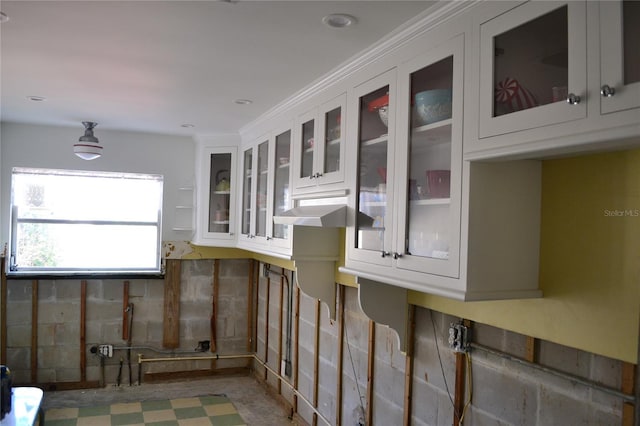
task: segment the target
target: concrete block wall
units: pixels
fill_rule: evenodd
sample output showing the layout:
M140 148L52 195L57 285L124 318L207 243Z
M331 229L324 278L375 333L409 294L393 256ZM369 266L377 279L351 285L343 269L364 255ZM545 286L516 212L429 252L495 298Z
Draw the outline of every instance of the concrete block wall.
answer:
M80 358L80 327L81 285L79 280L39 280L38 285L37 383L76 382L81 381ZM219 281L216 332L218 354L243 354L248 352L248 292L249 260L219 260ZM88 280L86 304L86 381L98 381L101 377L100 358L88 352L92 345L111 344L117 347L125 347L127 342L122 339L124 280ZM210 260L182 261L180 307L180 346L175 352L188 352L187 355L199 355L194 350L200 340L211 340L210 322L212 313L214 261ZM142 353L145 358L171 356L172 351L162 348L163 328L164 280L129 280L129 302L134 305L133 323L131 328L132 346L157 348L165 353L141 349L131 349L132 381L138 381L137 353ZM17 383L31 383L31 331L32 281L9 280L7 287L7 363L11 368ZM209 360L147 363L143 367L144 373L210 369L213 364ZM121 358L123 362L121 384L128 384L129 369L126 350L116 350L113 357L105 361L105 383L115 383L119 374ZM221 368L247 365L247 360L217 360L215 366Z
M373 412L368 425L402 425L404 416L406 355L398 350L398 334L384 325L375 324L375 334L372 407L367 407L369 320L359 307L357 288L346 287L345 292L344 344L341 373L337 371L339 322L329 320L327 305L321 305L320 326L320 343L318 349L318 412L329 424L336 425L336 404L341 404L342 425L364 425L367 411ZM581 424L590 425L621 425L622 399L607 393L479 349L471 351L471 379L473 398L465 413L464 425L531 425L544 426ZM416 306L411 404L411 425L449 425L453 423L456 370L456 356L448 345L448 327L461 319ZM541 365L597 382L609 387L619 389L622 375L622 362L549 342L537 341L537 362ZM298 374L298 391L309 401L313 402L316 316L316 300L300 293L299 332L299 365L294 367L294 374ZM527 336L482 324L472 324L473 342L519 358L524 358L527 350ZM313 424L313 410L299 400L297 413L307 424ZM342 400L337 399L337 377L342 379ZM291 394L286 394L283 386L281 393L285 400L294 403ZM264 342L263 327L258 327L258 340ZM268 344L279 332L270 328ZM274 379L268 381L274 390ZM270 316L270 323L278 319ZM259 303L267 303L262 297ZM319 418L318 424L326 423ZM272 287L271 304L274 298Z

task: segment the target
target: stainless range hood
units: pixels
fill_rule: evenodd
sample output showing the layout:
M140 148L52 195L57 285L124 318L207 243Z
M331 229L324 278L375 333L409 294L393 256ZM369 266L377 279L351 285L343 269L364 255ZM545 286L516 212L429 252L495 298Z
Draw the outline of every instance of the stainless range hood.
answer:
M286 211L279 216L275 216L273 219L276 224L292 225L318 227L346 227L346 205L339 204L333 205L311 205L299 206Z

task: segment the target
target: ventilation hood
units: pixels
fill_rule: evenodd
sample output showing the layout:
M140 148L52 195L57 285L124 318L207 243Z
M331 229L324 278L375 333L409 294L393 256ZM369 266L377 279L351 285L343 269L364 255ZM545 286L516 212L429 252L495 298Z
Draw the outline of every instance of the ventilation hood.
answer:
M333 205L311 205L299 206L286 211L279 216L275 216L273 219L276 224L305 226L316 227L346 227L346 205L339 204Z

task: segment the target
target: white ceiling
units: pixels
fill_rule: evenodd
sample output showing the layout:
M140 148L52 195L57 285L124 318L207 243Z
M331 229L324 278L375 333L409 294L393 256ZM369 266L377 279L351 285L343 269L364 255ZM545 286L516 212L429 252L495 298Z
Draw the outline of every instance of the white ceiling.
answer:
M243 1L231 2L197 1L27 1L1 1L0 8L10 19L0 25L1 119L7 121L82 127L81 121L97 121L100 128L184 135L234 132L274 106L374 43L433 4L426 1ZM343 29L331 29L321 23L322 18L329 13L349 13L358 19L356 24ZM233 101L240 98L252 99L252 105L238 105ZM47 101L33 102L27 96L43 96ZM185 123L195 124L195 128L187 129L180 127Z

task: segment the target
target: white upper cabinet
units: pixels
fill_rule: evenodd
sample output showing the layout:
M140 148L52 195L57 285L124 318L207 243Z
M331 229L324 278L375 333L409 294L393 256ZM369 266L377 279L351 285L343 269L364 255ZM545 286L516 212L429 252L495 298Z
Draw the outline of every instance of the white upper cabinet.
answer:
M631 147L640 134L640 4L635 1L532 1L524 3L494 2L480 4L470 10L474 18L471 61L473 74L478 76L467 93L465 129L465 159L472 160L515 156L540 157L558 154Z
M600 82L601 110L603 114L640 107L640 1L605 1L599 3L600 21Z
M339 187L344 188L345 170L345 145L344 140L346 120L345 116L346 94L342 94L299 116L296 127L293 162L294 172L294 193L304 193L331 190Z
M586 25L586 6L584 1L552 2L540 2L532 1L507 11L485 22L480 25L480 76L479 137L483 138L564 122L585 118L587 114Z
M281 128L277 128L269 134L259 138L252 143L243 147L242 154L242 198L240 203L241 215L239 247L261 251L286 252L291 243L290 232L290 226L274 224L273 217L292 207L291 203L290 186L291 145L292 135L291 126L287 125Z
M237 146L215 146L215 141L198 143L198 161L197 168L198 172L197 191L198 207L196 217L196 236L193 242L198 245L229 246L235 245L236 209L236 198L240 185L236 182Z
M365 287L373 281L462 300L477 300L540 297L537 275L538 264L540 211L540 163L527 161L486 163L475 164L463 161L463 103L465 87L465 34L459 34L416 54L417 47L407 50L408 59L391 70L355 87L349 106L350 115L356 119L348 125L348 140L357 140L356 172L352 179L355 190L349 198L352 211L347 230L345 266L340 271L356 275ZM424 45L436 42L425 36Z

